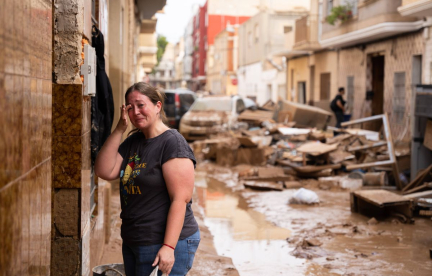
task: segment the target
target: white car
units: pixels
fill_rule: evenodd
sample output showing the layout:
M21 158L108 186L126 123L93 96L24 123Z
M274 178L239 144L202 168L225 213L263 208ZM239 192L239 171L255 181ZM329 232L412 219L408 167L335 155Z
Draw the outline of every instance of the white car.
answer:
M207 139L211 134L215 134L230 128L237 120L238 115L245 110L245 105L243 99L238 96L210 96L208 97L198 98L194 103L186 114L184 114L180 122L179 132L188 140Z

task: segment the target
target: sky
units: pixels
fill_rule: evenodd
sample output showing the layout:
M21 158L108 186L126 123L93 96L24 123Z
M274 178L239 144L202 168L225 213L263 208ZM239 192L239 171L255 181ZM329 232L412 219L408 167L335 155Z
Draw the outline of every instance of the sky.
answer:
M197 4L201 6L205 4L206 0L168 0L164 8L164 14L156 14L157 20L156 30L157 34L164 35L170 43L174 43L178 42L181 36L183 36L187 24L192 17L193 6Z

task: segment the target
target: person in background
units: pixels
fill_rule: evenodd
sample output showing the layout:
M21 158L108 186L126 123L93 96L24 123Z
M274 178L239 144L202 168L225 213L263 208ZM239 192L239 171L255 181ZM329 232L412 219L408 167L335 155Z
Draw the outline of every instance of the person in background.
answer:
M95 174L104 180L112 180L120 178L120 195L122 212L120 216L122 220L121 235L123 241L122 250L126 276L148 276L157 264L161 272L174 276L185 276L192 266L193 260L200 241L200 233L191 208L194 183L194 169L196 162L193 152L183 137L176 130L168 128L164 123L166 119L163 107L165 95L148 84L141 82L133 85L125 92L125 103L121 108L121 116L115 129L104 144L97 157L95 165ZM121 144L123 134L127 129L130 121L137 128L132 130L128 138Z
M343 98L344 93L345 95L345 90L342 86L338 89L338 93L336 96L331 102L330 107L331 109L334 113L337 121L336 126L336 128L341 128L341 124L344 120L345 104L346 103L344 99ZM335 132L335 135L340 134L337 132Z

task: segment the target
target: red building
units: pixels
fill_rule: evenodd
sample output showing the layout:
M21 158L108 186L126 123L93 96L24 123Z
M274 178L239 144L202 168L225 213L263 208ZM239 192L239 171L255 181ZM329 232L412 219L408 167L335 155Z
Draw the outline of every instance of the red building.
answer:
M214 14L208 13L208 0L203 6L199 8L199 12L194 17L193 39L194 47L192 67L192 78L194 85L193 89L195 91L204 89L206 82L206 56L208 48L214 43L214 39L218 33L225 29L228 23L232 25L241 24L250 18L250 16L238 16Z

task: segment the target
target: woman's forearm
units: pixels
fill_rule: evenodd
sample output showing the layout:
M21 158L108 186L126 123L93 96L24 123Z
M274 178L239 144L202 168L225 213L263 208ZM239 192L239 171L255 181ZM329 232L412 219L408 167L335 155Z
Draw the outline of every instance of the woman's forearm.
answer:
M185 217L186 209L186 202L183 200L173 200L170 207L167 220L166 232L165 233L164 243L169 245L175 248L180 236L181 231L183 227Z
M114 168L116 164L118 149L120 145L122 138L122 132L115 129L111 134L105 142L103 146L99 152L95 162L95 171L96 175L104 179L109 179L112 174Z

